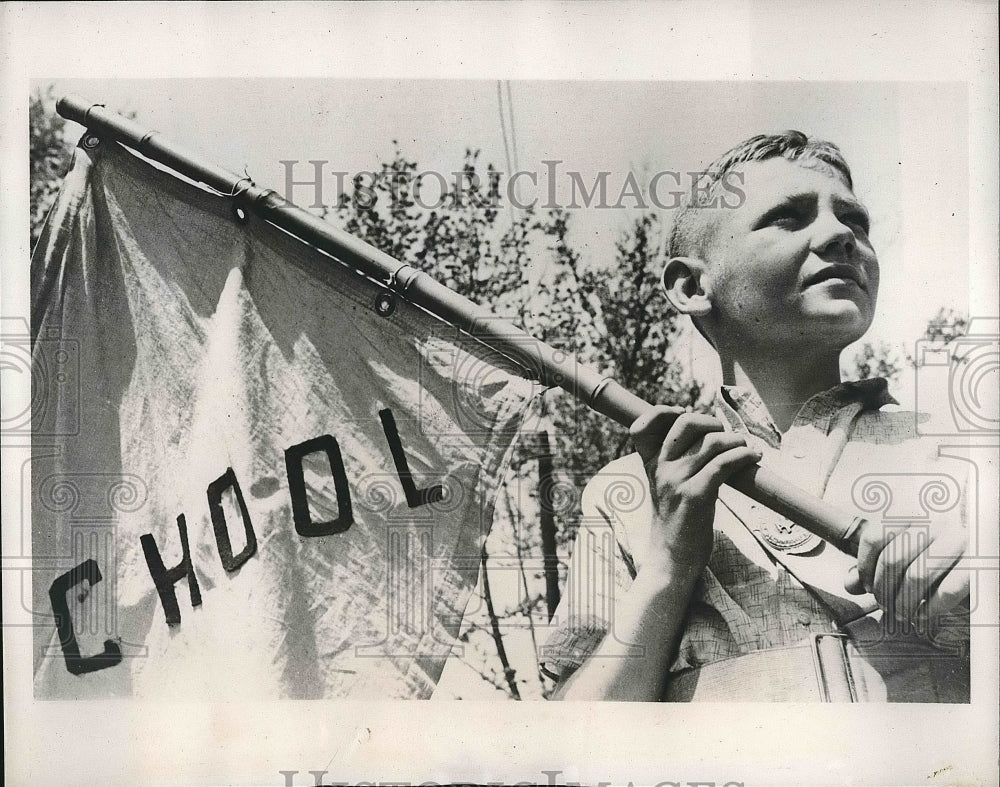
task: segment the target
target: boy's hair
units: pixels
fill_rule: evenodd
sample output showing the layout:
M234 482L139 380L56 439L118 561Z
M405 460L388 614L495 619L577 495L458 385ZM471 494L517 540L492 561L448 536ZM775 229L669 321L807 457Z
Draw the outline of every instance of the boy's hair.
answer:
M713 223L707 218L705 208L713 205L719 195L720 185L738 164L780 157L795 162L821 162L843 176L849 188L854 189L850 169L839 148L831 142L809 138L800 131L789 130L779 134L754 136L739 144L715 160L698 178L697 188L692 190L691 197L682 207L675 219L667 244L667 258L685 256L703 257L712 236Z

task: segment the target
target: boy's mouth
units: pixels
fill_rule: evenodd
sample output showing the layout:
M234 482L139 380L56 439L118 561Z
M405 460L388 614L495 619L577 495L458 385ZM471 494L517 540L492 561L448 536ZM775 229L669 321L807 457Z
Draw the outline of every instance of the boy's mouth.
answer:
M855 266L847 264L837 263L827 266L806 278L803 286L807 287L827 281L838 280L845 282L852 282L863 290L867 290L866 278L861 270Z

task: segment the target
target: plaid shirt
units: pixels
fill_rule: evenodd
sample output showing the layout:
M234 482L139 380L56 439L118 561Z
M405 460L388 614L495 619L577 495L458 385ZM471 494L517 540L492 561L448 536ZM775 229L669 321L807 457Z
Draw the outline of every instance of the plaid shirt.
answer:
M852 596L843 589L844 576L855 560L822 542L803 555L773 552L753 531L779 516L728 487L722 488L716 510L713 552L690 601L676 657L669 668L674 672L763 649L795 644L815 632L827 632L869 616L882 626L873 595ZM804 489L841 507L877 521L872 506L884 505L877 492L888 484L893 488L881 512L888 520L891 506L920 493L927 483L925 470L954 479L964 472L961 462L943 465L935 446L916 435L914 413L882 411L884 405L895 404L883 379L841 384L812 398L803 406L784 436L777 430L756 394L736 387L723 387L716 398L716 414L727 428L751 435L750 442L763 451L762 463ZM614 629L614 600L627 590L641 565L653 516L646 476L637 453L608 464L587 486L582 501L584 515L572 555L566 591L552 623L554 628L542 650L543 669L557 679L576 669ZM949 487L954 499L946 515L962 517L962 484Z

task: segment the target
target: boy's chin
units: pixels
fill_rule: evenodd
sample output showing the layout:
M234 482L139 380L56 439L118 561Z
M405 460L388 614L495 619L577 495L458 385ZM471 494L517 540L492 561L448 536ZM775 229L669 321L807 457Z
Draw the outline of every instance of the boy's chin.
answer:
M811 330L806 331L814 336L816 340L828 346L838 345L842 348L860 339L868 330L872 322L872 315L864 311L854 304L839 302L806 317Z

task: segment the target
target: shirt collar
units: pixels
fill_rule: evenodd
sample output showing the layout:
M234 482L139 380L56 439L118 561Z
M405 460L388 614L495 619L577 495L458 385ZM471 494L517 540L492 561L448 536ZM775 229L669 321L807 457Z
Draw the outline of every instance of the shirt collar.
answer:
M808 424L828 435L837 417L845 408L857 406L860 411L877 410L887 404L898 404L888 391L887 381L881 377L864 380L841 383L810 398L801 408L793 421L792 428ZM756 392L744 387L722 385L715 399L716 408L734 430L747 431L763 440L774 449L781 446L781 435Z

